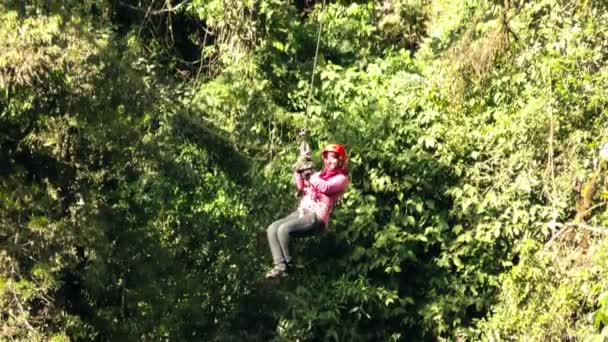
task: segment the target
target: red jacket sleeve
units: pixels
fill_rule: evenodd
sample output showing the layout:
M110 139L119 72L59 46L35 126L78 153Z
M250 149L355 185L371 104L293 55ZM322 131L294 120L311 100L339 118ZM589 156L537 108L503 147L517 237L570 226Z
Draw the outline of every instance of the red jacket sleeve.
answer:
M317 176L318 177L311 177L310 182L318 191L328 196L337 193L344 192L349 182L348 177L342 175L338 175L331 178L326 181Z
M295 184L298 190L302 190L305 186L304 179L303 179L301 174L297 172L294 172L293 175Z

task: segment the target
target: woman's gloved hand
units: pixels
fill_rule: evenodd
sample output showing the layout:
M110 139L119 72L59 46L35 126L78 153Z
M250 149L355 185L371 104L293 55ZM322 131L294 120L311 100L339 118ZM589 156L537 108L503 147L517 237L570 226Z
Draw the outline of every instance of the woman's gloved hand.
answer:
M292 171L300 173L302 173L306 171L311 171L311 175L315 170L314 171L315 166L314 163L310 157L301 156L298 160L292 167Z

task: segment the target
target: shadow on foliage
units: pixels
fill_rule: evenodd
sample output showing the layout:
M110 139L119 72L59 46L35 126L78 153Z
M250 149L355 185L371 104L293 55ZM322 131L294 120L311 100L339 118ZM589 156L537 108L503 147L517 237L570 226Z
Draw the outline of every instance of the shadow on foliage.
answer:
M229 138L222 134L220 128L211 126L195 119L190 111L184 110L176 112L172 119L173 129L185 138L205 148L209 155L211 164L219 166L222 170L234 180L241 184L250 182L246 175L250 167L250 161L235 148L235 143L231 142Z

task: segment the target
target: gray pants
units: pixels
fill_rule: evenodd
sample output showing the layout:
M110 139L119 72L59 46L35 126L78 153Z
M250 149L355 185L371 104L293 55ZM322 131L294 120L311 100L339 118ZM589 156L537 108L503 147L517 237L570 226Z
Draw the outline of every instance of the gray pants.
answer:
M305 237L314 235L320 233L324 227L324 222L319 220L314 213L309 213L300 217L298 210L284 218L278 220L274 222L268 227L267 232L268 240L274 264L276 268L285 271L291 263L291 256L289 250L290 237Z

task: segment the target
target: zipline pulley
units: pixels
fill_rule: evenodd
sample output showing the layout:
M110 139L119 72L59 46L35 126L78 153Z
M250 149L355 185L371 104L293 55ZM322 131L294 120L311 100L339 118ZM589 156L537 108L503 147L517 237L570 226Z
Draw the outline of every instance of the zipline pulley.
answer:
M297 162L293 166L293 171L300 173L304 179L308 179L315 171L315 166L311 156L311 149L309 145L306 141L306 131L303 127L299 133L298 137L299 143L299 157Z

